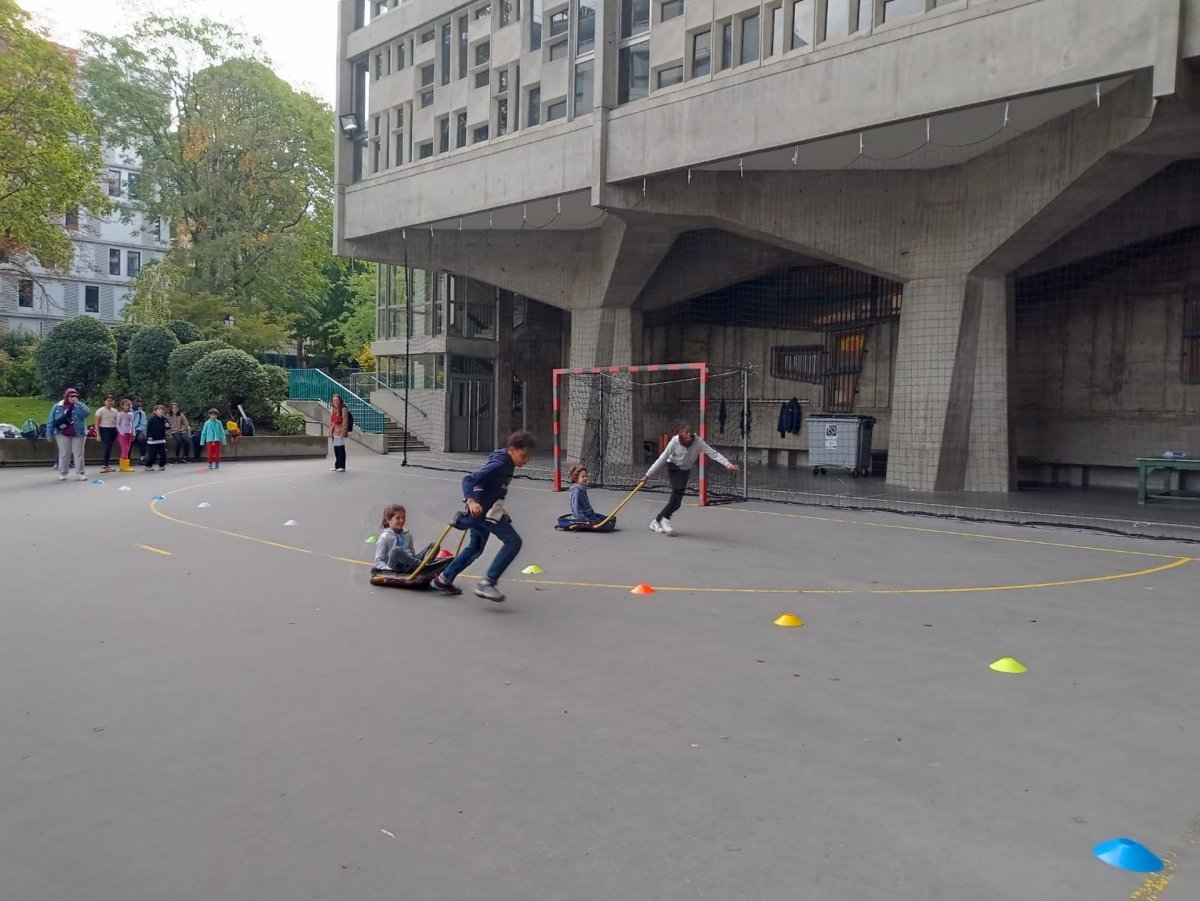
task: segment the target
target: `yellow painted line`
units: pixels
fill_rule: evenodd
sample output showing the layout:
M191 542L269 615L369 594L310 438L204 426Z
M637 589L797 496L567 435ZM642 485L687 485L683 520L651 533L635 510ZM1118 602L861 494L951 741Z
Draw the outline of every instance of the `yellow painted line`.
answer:
M173 552L147 545L141 544L135 544L135 546L147 551L165 556L173 556Z
M1168 887L1178 868L1181 851L1180 847L1174 847L1161 857L1165 867L1158 873L1147 876L1140 887L1134 890L1130 897L1130 901L1158 901L1161 895ZM1182 838L1181 846L1195 848L1200 842L1200 814L1191 821Z

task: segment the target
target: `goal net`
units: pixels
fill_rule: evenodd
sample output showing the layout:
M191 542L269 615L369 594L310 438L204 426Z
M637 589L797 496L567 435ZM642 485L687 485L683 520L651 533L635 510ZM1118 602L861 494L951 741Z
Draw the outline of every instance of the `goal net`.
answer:
M565 490L572 465L586 466L593 486L625 490L632 489L662 452L673 433L674 422L688 422L699 436L708 440L708 407L710 372L707 362L654 364L618 367L559 369L553 370L554 490ZM710 466L702 454L698 467L698 477L689 488L704 505L741 495L741 485L720 467ZM725 456L737 463L733 451ZM665 484L665 474L659 474L660 483ZM716 378L736 373L719 373Z

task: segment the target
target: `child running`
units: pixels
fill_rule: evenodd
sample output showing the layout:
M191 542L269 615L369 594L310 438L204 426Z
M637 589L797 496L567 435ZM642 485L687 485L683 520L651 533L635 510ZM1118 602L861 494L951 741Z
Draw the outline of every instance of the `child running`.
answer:
M208 411L208 419L204 424L201 434L201 442L206 449L209 470L219 469L221 446L227 443L225 429L219 418L219 413L217 409L213 408Z
M582 523L596 523L604 521L607 517L595 512L588 497L587 490L590 478L587 468L581 465L576 465L569 470L571 520Z
M385 508L381 524L382 531L377 541L372 573L395 573L400 574L412 572L420 564L420 559L416 556L411 535L404 527L406 520L406 510L402 505L392 504Z
M467 510L457 516L454 524L456 528L470 531L470 542L432 582L433 587L447 594L458 595L463 591L452 583L458 574L481 555L490 536L494 534L502 541L502 547L474 592L476 596L498 603L506 599L497 587L498 581L519 552L522 540L504 509L503 501L515 469L527 465L537 441L529 431L519 430L511 434L506 447L492 452L483 468L464 477L462 487Z
M662 454L649 468L644 478L647 483L665 465L671 490L669 500L649 526L651 531L670 535L674 533L670 517L680 508L693 466L703 453L732 472L737 472L739 467L729 461L693 432L689 424L683 421L677 421L673 428L676 434L671 438Z

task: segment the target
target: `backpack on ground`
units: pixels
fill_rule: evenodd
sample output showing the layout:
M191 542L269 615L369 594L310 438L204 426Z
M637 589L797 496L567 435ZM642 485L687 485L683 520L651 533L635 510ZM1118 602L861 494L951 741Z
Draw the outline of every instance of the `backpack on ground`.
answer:
M41 435L41 430L36 422L31 418L27 418L21 426L20 437L32 440L37 438Z
M240 404L238 410L240 415L236 423L241 436L250 437L254 436L255 426L253 420L247 415Z

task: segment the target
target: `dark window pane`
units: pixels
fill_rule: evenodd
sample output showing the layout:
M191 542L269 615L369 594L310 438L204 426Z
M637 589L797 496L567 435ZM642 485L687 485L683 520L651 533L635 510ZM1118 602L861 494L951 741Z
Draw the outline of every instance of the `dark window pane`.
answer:
M722 70L730 68L732 64L732 23L725 23L721 26L722 44L722 49L720 63L720 67Z
M99 314L99 286L85 286L85 302L84 311L88 313Z
M119 249L109 249L109 275L120 275L121 269L121 253Z
M564 10L554 13L550 16L549 31L550 36L555 36L567 33L569 26L569 10Z
M594 49L595 40L596 0L579 0L577 39L577 52L582 54Z
M33 308L33 293L34 286L32 280L23 279L18 282L18 308Z
M664 0L661 6L661 13L660 21L668 21L683 14L684 8L684 4L683 0Z
M532 10L530 22L530 47L531 51L541 49L542 39L543 0L532 0Z
M650 0L622 0L621 11L621 36L625 38L645 32L649 29Z
M456 147L465 147L467 142L467 115L465 111L460 111L456 117Z
M475 72L474 81L474 86L477 88L487 86L490 80L490 70L486 69Z
M448 85L450 80L451 56L452 39L451 32L451 25L448 21L441 26L441 85Z
M540 87L534 87L529 90L528 107L528 125L535 126L540 124L541 112L541 99Z
M489 130L487 125L475 127L472 134L472 143L478 143L487 141L489 136Z
M563 40L549 46L548 51L549 61L567 58L567 42Z
M811 45L813 41L813 12L815 0L797 0L793 4L793 29L791 45L791 49L797 49Z
M547 121L553 121L559 119L565 118L566 114L566 100L561 100L548 105L546 111L546 117Z
M675 66L658 71L657 87L662 88L681 83L683 80L683 66Z
M468 20L466 16L461 16L458 21L459 34L458 37L458 66L457 77L461 79L466 77L468 66Z
M741 52L740 63L744 64L759 59L760 17L756 14L742 19Z
M883 22L890 22L899 18L920 14L926 10L924 0L884 0L883 17Z
M618 103L625 103L645 98L649 89L649 44L641 44L633 47L621 48L619 52L618 65Z
M711 72L711 31L705 31L693 35L693 48L692 78L707 75Z
M849 0L829 0L826 11L825 40L839 39L849 34ZM919 0L923 9L924 0Z

